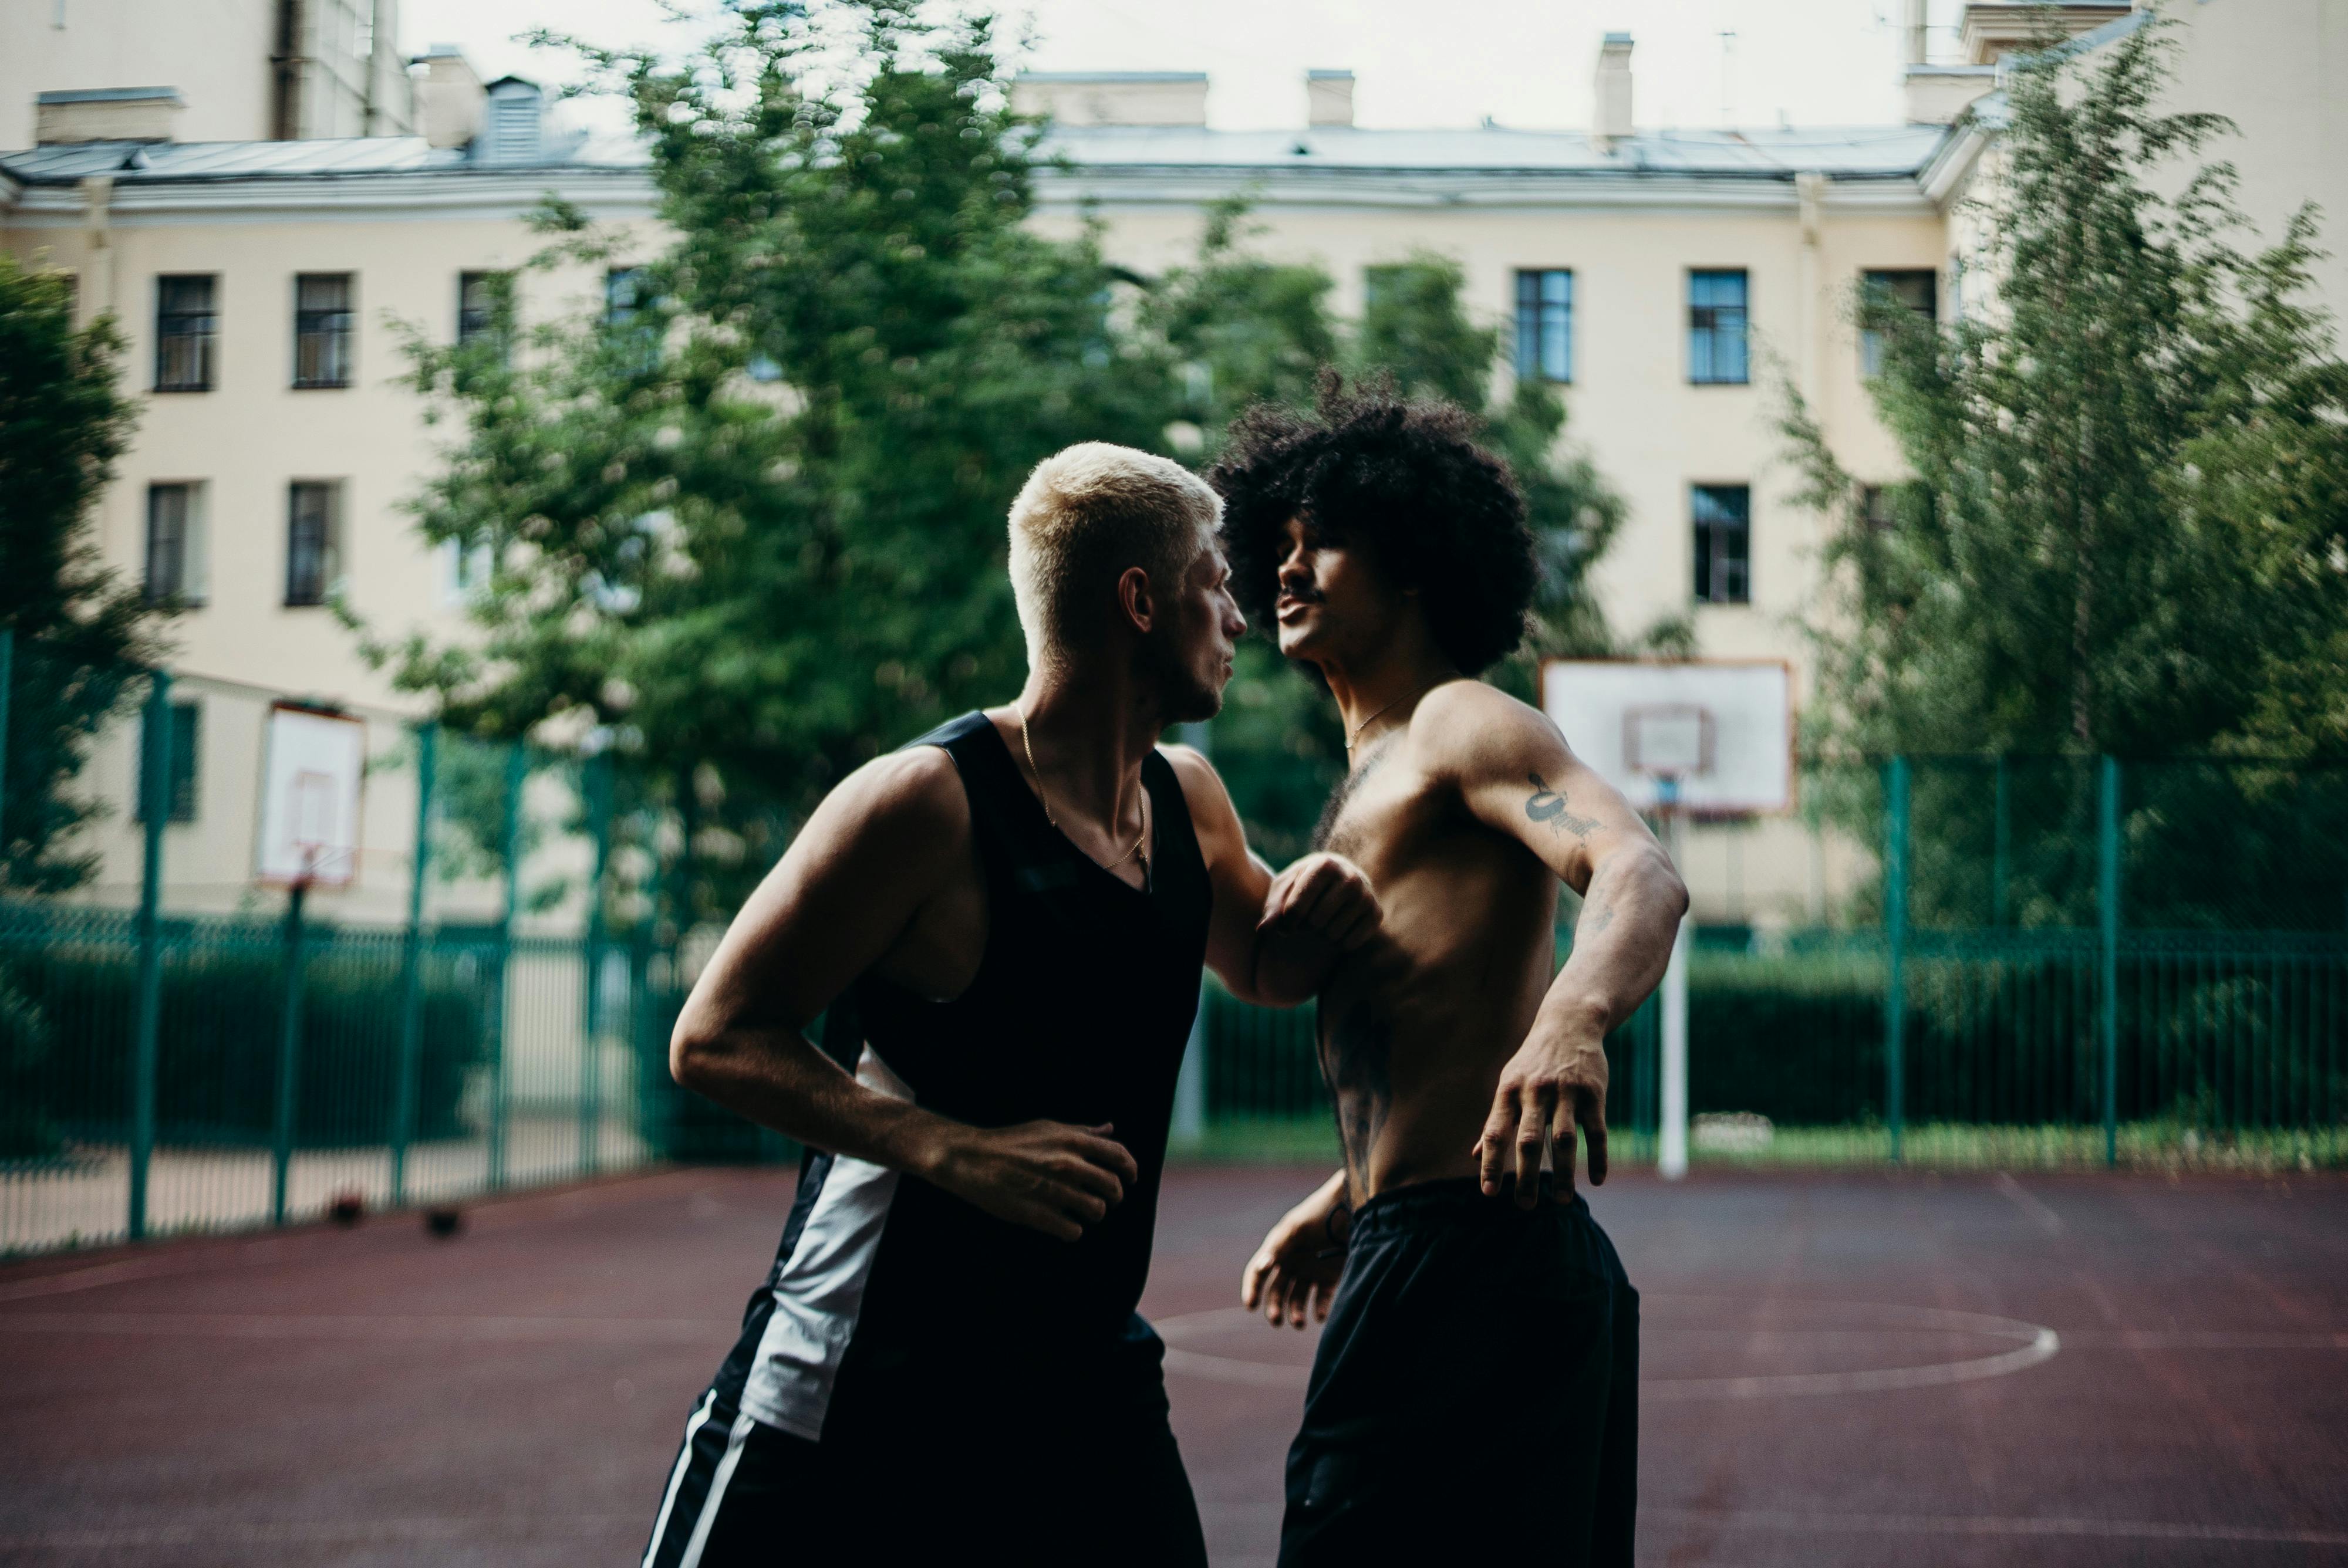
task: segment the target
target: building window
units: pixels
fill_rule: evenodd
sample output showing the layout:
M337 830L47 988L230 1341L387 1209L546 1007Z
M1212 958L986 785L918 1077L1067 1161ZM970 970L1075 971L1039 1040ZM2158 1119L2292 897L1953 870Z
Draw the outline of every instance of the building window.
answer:
M1570 270L1521 270L1517 272L1516 374L1519 380L1538 379L1563 384L1571 382L1571 316L1573 275Z
M1695 271L1690 273L1690 381L1698 384L1746 384L1748 380L1747 327L1748 287L1746 271Z
M642 307L648 302L648 269L641 266L611 268L606 275L605 321L608 325L615 327L624 326L635 321Z
M1862 523L1871 531L1879 532L1889 530L1892 524L1888 487L1876 485L1862 485L1859 493L1859 511Z
M350 273L298 275L296 281L295 354L294 385L299 388L342 388L351 384L353 348L352 279Z
M340 574L340 533L341 486L336 482L296 481L290 487L285 602L289 608L323 605Z
M503 275L488 272L466 272L459 274L457 342L462 346L482 340L497 330L498 286ZM499 344L501 355L510 345L502 340Z
M213 384L217 322L214 301L216 279L211 275L160 277L158 281L157 336L154 389L159 392L210 391Z
M1694 598L1700 603L1741 604L1750 603L1750 531L1749 487L1740 486L1694 486L1693 492L1694 543Z
M198 817L201 712L200 702L173 702L169 706L170 721L166 822L178 824L194 823ZM134 820L142 823L148 819L143 754L139 764L134 791Z
M149 604L170 601L193 605L203 602L206 575L202 486L190 482L155 484L149 487L143 594Z
M1937 274L1930 270L1869 271L1863 272L1863 288L1870 296L1879 291L1921 317L1927 323L1937 322ZM1863 328L1860 333L1861 374L1871 379L1880 374L1884 343L1881 333Z

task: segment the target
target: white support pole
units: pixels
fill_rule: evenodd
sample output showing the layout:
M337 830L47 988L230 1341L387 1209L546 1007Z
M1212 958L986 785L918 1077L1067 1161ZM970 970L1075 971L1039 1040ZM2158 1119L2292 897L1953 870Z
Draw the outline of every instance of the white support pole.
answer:
M1677 1181L1686 1173L1688 1152L1688 1015L1687 968L1691 926L1689 917L1684 916L1676 929L1662 991L1661 1016L1658 1170L1663 1179ZM1659 780L1666 847L1675 866L1682 863L1683 837L1676 777Z
M1661 1009L1659 1172L1667 1180L1679 1180L1686 1173L1688 1148L1688 1017L1687 959L1690 928L1684 917L1677 928L1663 983Z

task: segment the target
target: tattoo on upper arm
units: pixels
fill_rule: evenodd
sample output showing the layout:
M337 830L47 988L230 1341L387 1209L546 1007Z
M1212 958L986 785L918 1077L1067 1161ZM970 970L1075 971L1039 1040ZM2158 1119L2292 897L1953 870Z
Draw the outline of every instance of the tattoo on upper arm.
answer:
M1550 790L1540 774L1534 773L1527 775L1534 792L1526 804L1525 812L1529 820L1548 823L1552 831L1569 833L1579 838L1585 838L1601 825L1597 820L1578 815L1567 810L1567 802L1561 794Z

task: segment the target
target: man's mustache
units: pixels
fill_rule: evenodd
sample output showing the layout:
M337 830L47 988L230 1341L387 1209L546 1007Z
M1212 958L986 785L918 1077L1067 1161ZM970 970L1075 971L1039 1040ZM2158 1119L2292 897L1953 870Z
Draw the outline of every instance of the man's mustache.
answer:
M1280 589L1280 597L1307 603L1322 603L1324 598L1317 588L1309 583L1293 584L1282 583Z

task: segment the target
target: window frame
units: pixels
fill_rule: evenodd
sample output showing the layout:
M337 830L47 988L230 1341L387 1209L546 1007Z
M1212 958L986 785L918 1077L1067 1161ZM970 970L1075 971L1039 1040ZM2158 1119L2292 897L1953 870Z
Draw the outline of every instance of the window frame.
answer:
M1751 385L1750 331L1752 290L1749 269L1740 268L1689 268L1687 274L1687 381L1692 385ZM1738 300L1733 304L1698 298L1699 282L1713 283L1733 278L1738 284ZM1735 375L1717 374L1720 344L1734 342L1736 361ZM1719 318L1723 312L1733 312L1735 317L1733 330Z
M191 825L200 820L201 799L202 703L200 697L170 701L170 774L166 782L167 805L164 821L170 825ZM134 750L132 821L141 825L147 821L147 803L145 787L144 726L138 728L139 745Z
M294 282L294 294L293 387L297 390L347 389L354 384L356 333L355 278L355 272L296 272ZM340 282L343 296L339 305L313 305L304 302L306 284ZM305 360L314 344L319 345L316 352L322 374L305 374Z
M155 311L155 342L151 391L158 393L205 393L215 390L219 331L219 273L168 273L156 275ZM204 297L201 308L172 307L173 284L203 284ZM176 357L193 361L193 375L174 379L169 373Z
M341 540L344 480L296 479L288 483L283 608L293 609L324 607L342 578ZM302 503L305 491L322 494L324 503L316 518L304 518ZM314 524L315 540L304 540L304 526ZM308 561L315 564L307 574L302 569Z
M148 483L140 596L149 604L174 603L191 608L203 606L207 598L205 487L201 480L160 480ZM164 556L160 537L164 497L174 494L180 498L170 582L163 581L159 569Z
M1750 483L1692 483L1689 488L1693 569L1691 584L1693 601L1699 606L1750 606L1753 602L1752 492ZM1741 507L1725 507L1722 497L1732 492L1741 497ZM1734 538L1742 548L1732 555L1723 550L1722 546ZM1705 517L1706 502L1723 508L1724 516Z
M1895 280L1925 280L1924 303L1920 307L1909 301L1900 301L1935 327L1939 320L1940 273L1936 268L1867 268L1860 271L1860 288L1862 294L1879 284L1898 297L1899 286ZM1859 331L1859 371L1862 380L1871 380L1880 374L1883 343L1881 333L1862 326Z
M1519 268L1516 270L1516 311L1515 372L1519 380L1536 379L1552 385L1571 385L1574 382L1574 341L1573 325L1575 275L1572 268ZM1553 315L1560 340L1558 365L1553 370L1548 364L1548 331ZM1562 300L1547 298L1547 284L1552 279L1563 280Z
M510 333L498 333L494 302L486 299L486 292L495 278L510 275L510 270L489 268L459 271L458 276L455 346L464 347L493 336L500 338L498 346L501 362L510 354ZM478 286L485 292L484 303L478 309L468 305L468 295Z

